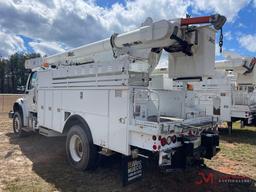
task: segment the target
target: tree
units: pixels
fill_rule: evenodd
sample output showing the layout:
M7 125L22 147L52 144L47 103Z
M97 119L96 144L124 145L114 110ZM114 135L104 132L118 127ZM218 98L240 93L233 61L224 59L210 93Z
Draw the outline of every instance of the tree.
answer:
M25 60L28 59L33 58L40 57L40 54L36 53L18 53L18 52L12 55L11 55L9 59L5 60L1 59L0 66L0 82L1 88L0 90L3 94L3 92L16 93L18 92L19 88L26 85L27 78L30 71L24 68Z
M3 93L4 91L5 76L5 70L6 66L5 63L6 61L4 59L0 58L0 92Z

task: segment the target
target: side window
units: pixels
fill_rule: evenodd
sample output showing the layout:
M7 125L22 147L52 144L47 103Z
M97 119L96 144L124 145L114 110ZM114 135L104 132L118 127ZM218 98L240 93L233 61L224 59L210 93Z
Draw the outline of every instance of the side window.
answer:
M37 72L33 72L30 78L29 85L28 86L29 91L30 90L34 88L36 84Z

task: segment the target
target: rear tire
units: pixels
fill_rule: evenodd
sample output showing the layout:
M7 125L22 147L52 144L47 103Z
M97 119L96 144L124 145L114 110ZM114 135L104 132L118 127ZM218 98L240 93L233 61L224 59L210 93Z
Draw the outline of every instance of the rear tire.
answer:
M97 148L93 143L89 128L84 126L80 124L76 124L72 126L68 132L66 142L66 149L67 157L69 164L75 168L75 169L84 171L85 170L90 170L96 168L97 162L98 153L97 152Z
M16 111L13 116L13 129L15 136L19 137L23 137L26 136L26 132L23 130L22 129L22 118L19 112Z

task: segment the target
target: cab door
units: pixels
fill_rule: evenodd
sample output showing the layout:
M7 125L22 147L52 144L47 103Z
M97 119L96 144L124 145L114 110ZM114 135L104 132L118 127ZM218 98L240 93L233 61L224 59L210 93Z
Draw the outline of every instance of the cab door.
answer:
M28 80L27 84L24 98L27 103L29 113L30 112L37 112L37 92L36 94L37 90L37 72L35 71L31 73Z

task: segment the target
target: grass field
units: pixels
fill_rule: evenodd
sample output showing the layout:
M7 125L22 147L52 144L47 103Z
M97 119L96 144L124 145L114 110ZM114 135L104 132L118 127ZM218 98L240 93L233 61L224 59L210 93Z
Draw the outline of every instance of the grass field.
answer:
M48 138L38 135L31 135L25 138L15 138L12 132L11 121L0 115L0 191L21 192L34 191L32 192L59 191L99 191L104 192L111 191L115 192L122 191L130 191L134 192L139 191L151 191L158 192L164 191L173 192L214 191L218 192L231 191L239 192L252 191L256 191L255 184L251 182L255 182L256 178L256 128L248 127L242 129L236 128L231 136L226 135L221 136L221 151L210 161L206 161L207 168L192 168L185 171L179 171L166 174L161 173L156 167L146 163L143 181L142 180L122 188L120 173L120 157L117 156L109 159L102 159L98 167L95 171L79 172L71 168L66 161L64 148L65 142L65 138ZM220 179L231 177L235 177L236 175L243 176L250 178L250 183L220 183ZM207 176L211 175L213 180L210 182L199 183L202 179L199 173L203 173Z
M251 127L239 128L239 125L235 123L233 126L233 131L231 135L221 135L221 142L220 144L221 152L214 161L207 161L207 165L216 169L220 171L224 171L228 173L233 174L245 175L252 178L256 181L256 127Z

